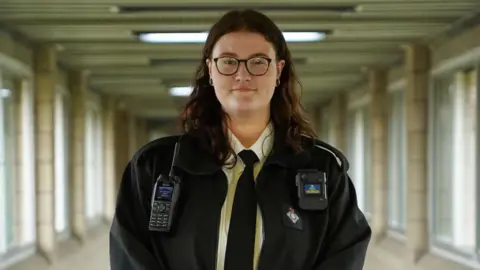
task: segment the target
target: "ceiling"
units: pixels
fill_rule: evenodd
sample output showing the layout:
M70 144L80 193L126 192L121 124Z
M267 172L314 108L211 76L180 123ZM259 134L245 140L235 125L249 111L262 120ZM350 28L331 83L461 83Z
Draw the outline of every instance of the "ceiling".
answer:
M257 8L274 20L283 31L304 31L327 30L331 32L324 41L305 43L293 43L289 45L294 58L299 59L295 67L303 87L302 98L305 105L327 98L338 91L349 90L365 81L366 70L371 67L392 66L402 62L402 45L412 42L425 42L433 39L452 28L459 21L480 11L480 0L316 0L292 2L285 0L259 2L255 0L205 1L137 0L0 0L0 23L12 31L18 32L31 41L56 44L61 64L71 68L88 69L91 73L90 87L105 94L118 96L126 106L139 116L151 118L165 118L177 116L179 107L183 104L185 98L173 98L168 93L168 87L189 85L201 57L202 44L148 44L142 42L132 33L136 31L168 31L189 32L206 31L224 13L232 8L245 7ZM151 65L152 60L158 61L157 65Z

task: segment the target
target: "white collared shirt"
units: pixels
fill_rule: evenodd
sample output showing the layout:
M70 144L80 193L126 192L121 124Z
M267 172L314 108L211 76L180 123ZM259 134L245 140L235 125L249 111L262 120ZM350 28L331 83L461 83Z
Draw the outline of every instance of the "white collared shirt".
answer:
M219 231L219 237L217 259L217 270L224 270L225 253L227 245L227 240L231 214L235 193L237 182L243 171L245 166L239 156L237 162L233 168L228 168L224 167L223 170L228 180L228 187L227 196L222 209ZM265 129L257 140L249 149L255 152L260 161L255 164L254 171L255 180L271 150L272 150L274 137L272 124L270 123ZM259 207L257 207L257 220L254 255L253 269L257 269L257 264L263 242L263 226L261 214ZM236 154L246 149L234 135L230 131L230 142L233 149Z

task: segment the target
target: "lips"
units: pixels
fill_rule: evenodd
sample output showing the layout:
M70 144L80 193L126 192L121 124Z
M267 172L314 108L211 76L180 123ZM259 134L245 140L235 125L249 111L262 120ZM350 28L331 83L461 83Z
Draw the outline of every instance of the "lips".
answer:
M253 91L256 89L242 88L237 88L239 89L234 89L234 91L244 92Z

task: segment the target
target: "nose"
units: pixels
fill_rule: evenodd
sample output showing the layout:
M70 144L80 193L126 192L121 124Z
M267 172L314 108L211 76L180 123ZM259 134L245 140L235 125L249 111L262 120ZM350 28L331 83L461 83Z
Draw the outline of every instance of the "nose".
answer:
M235 75L235 79L238 81L249 81L251 80L251 76L249 72L248 72L246 67L246 63L242 62L244 63L239 63L239 67L236 74Z

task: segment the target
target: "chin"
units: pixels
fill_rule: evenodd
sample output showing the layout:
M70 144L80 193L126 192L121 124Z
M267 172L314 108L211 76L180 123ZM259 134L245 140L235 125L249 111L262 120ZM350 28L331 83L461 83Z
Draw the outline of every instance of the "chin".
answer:
M250 102L246 103L238 103L230 107L232 112L235 114L244 114L255 113L263 111L264 108L265 107L260 104L256 104L253 102Z

